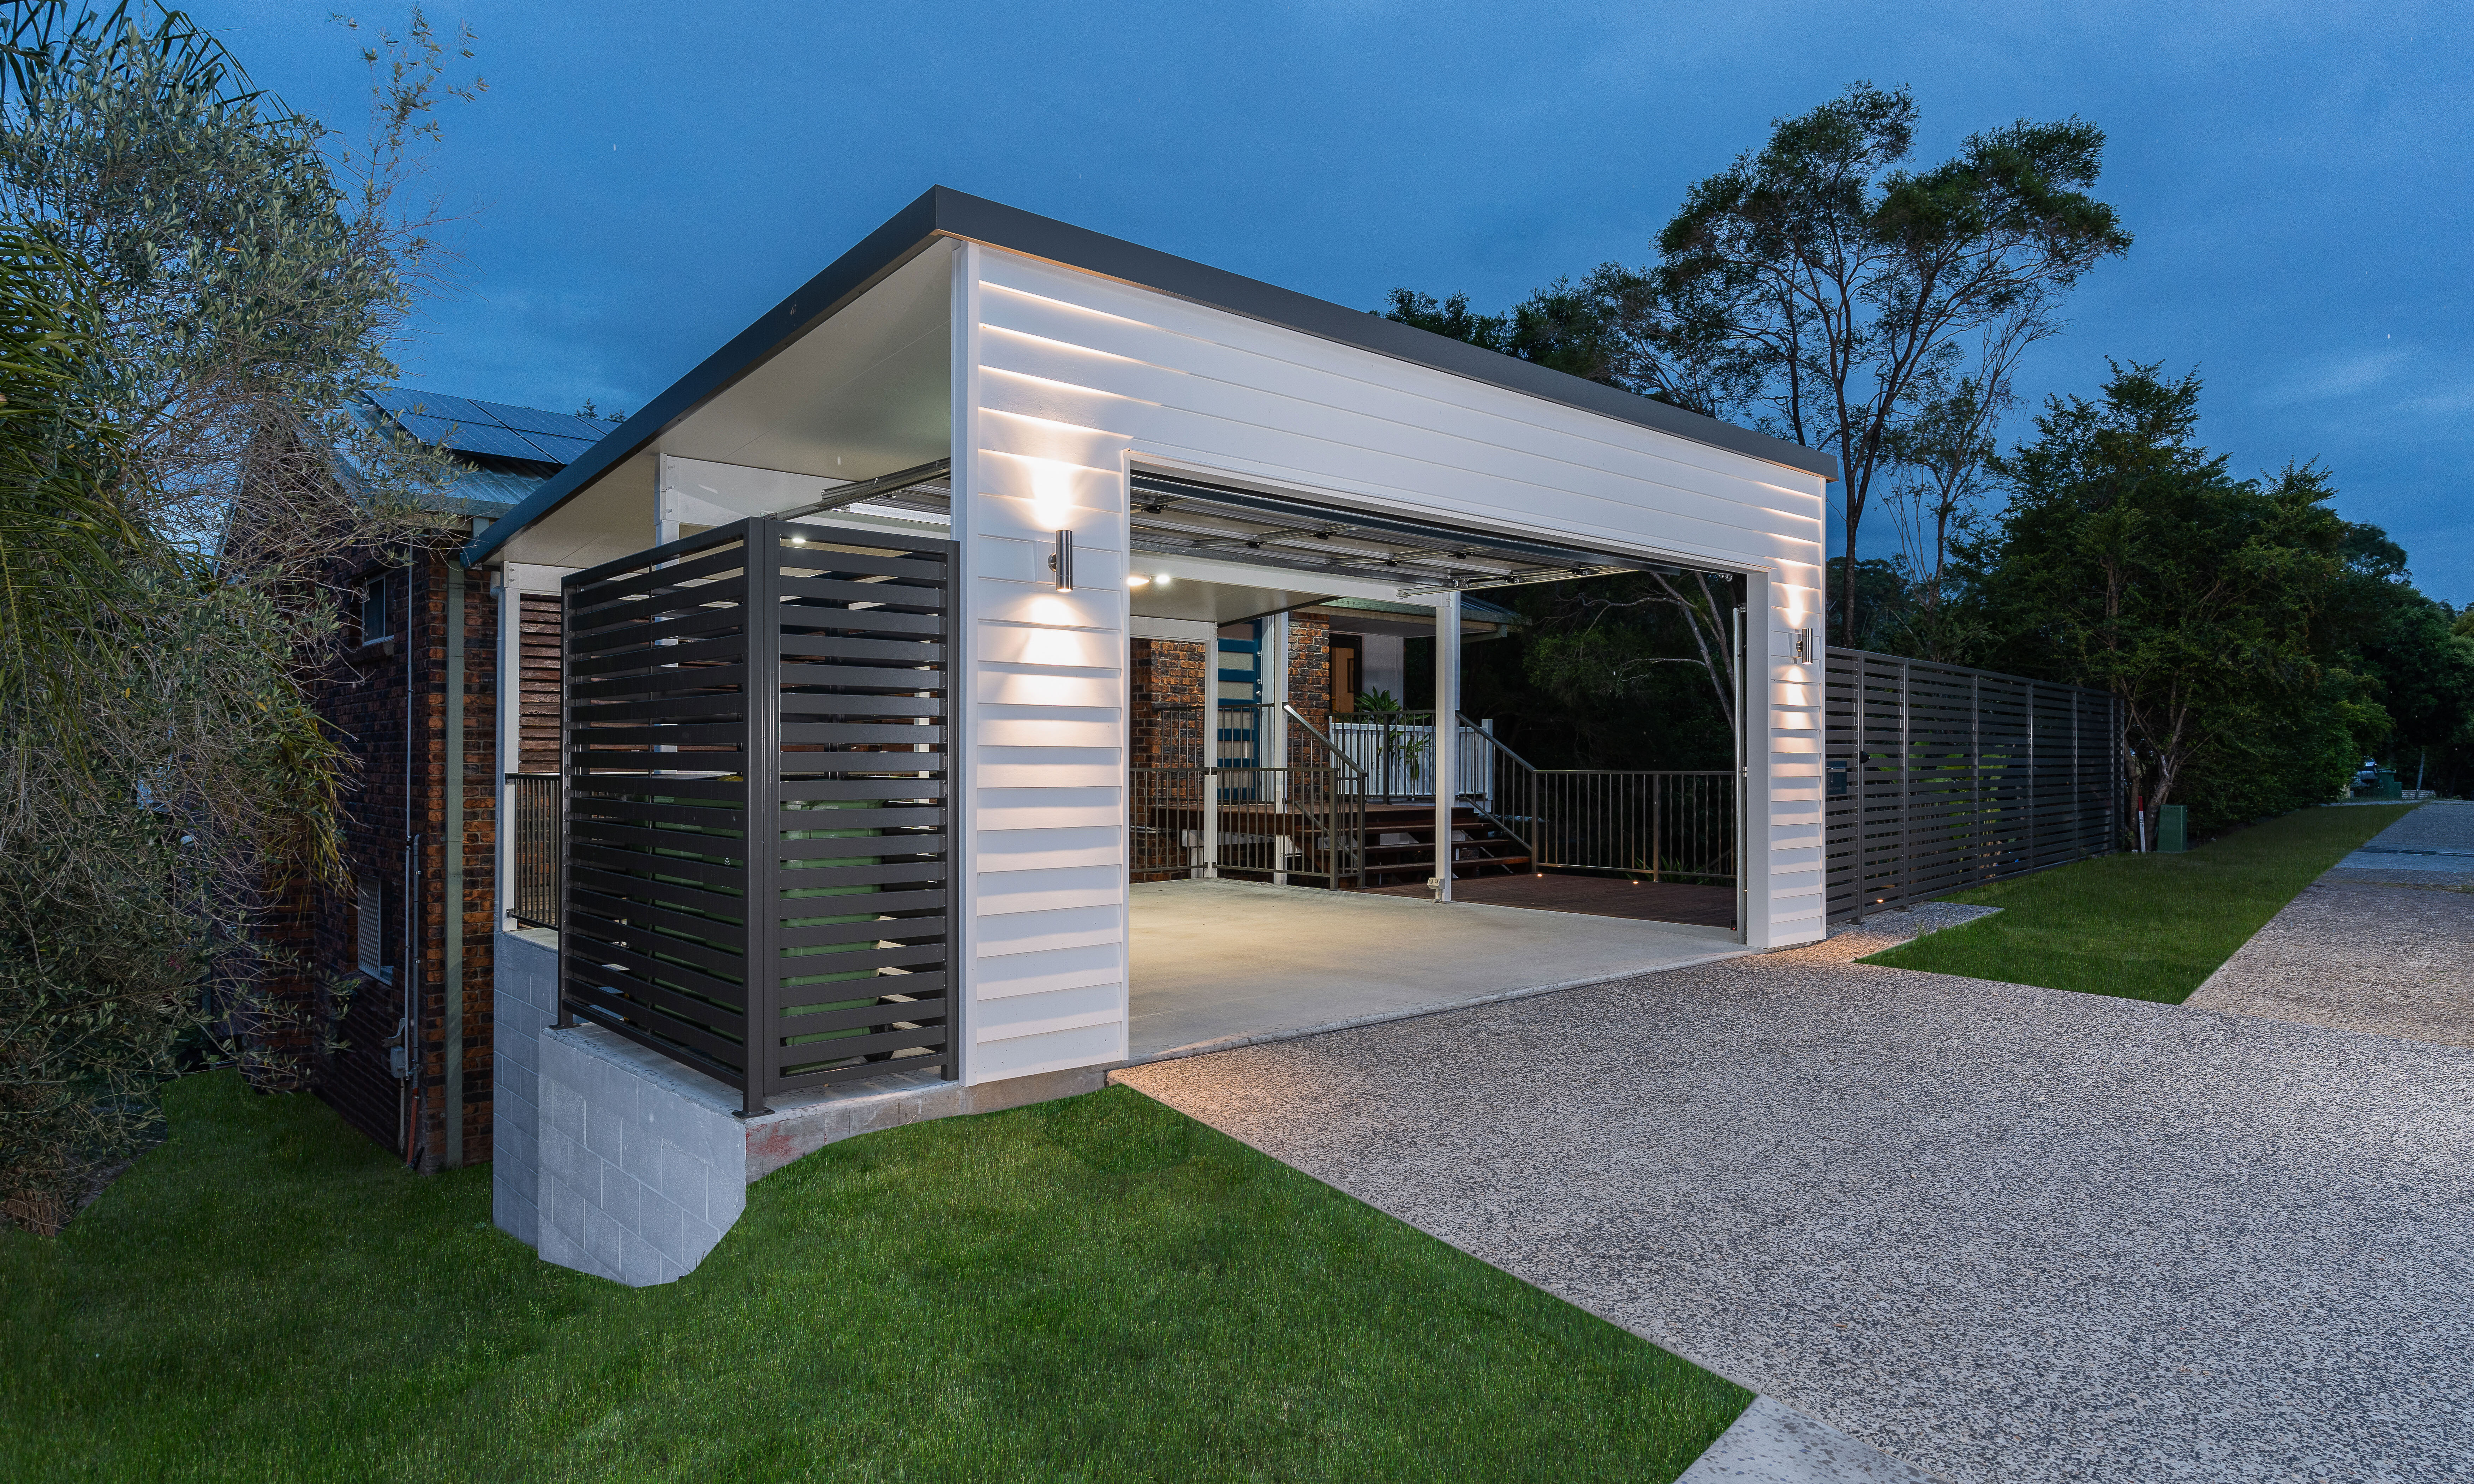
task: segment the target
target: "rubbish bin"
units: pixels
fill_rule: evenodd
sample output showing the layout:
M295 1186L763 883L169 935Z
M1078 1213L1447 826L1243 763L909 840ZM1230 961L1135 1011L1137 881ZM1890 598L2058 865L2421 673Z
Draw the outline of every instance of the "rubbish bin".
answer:
M2377 770L2369 797L2382 800L2402 800L2402 788L2393 769L2384 767Z
M2159 851L2175 853L2187 851L2187 807L2183 805L2164 805L2158 810L2157 848Z

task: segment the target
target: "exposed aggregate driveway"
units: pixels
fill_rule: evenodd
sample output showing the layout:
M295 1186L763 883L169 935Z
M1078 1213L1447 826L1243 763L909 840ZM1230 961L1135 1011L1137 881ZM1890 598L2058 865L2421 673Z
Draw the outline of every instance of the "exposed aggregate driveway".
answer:
M1497 1265L1899 1457L1956 1479L2474 1479L2474 1050L2310 1025L1857 965L1904 913L1822 945L1126 1070L1119 1079Z

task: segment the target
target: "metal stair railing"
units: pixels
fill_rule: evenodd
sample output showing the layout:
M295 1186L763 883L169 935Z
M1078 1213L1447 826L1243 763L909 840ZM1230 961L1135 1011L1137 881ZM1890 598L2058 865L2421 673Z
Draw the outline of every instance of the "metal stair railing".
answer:
M1522 845L1530 858L1533 873L1543 867L1541 820L1539 815L1540 771L1492 733L1460 712L1457 717L1466 735L1481 739L1490 759L1490 786L1459 801L1482 818Z
M1322 755L1311 767L1314 776L1329 781L1323 818L1324 837L1330 844L1330 875L1335 887L1345 875L1351 877L1360 891L1366 887L1365 815L1368 787L1367 771L1333 745L1332 738L1292 706L1282 702L1281 708L1298 729L1289 732L1292 751L1300 750L1300 737L1309 737Z
M1201 714L1201 754L1188 763L1129 769L1129 870L1139 877L1163 874L1266 876L1278 885L1302 876L1331 887L1365 886L1366 771L1305 715L1285 702L1157 706L1158 715Z
M1483 738L1493 760L1492 807L1462 802L1530 848L1533 871L1552 869L1646 877L1653 882L1683 878L1733 885L1736 877L1734 774L1726 770L1540 770L1463 715L1464 735Z

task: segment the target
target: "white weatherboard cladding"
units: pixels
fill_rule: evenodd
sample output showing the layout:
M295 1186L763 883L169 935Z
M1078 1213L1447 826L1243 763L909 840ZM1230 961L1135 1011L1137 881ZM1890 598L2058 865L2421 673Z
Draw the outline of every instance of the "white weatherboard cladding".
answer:
M1605 544L1752 574L1755 734L1746 779L1759 814L1745 852L1756 947L1822 937L1818 675L1784 663L1784 633L1817 622L1827 488L1818 476L983 246L957 253L954 456L969 516L956 519L971 582L972 709L963 766L968 795L969 1081L1124 1055L1125 893L1122 850L1126 607L1125 472L1131 464L1250 480L1480 527ZM1044 559L1060 526L1075 531L1078 589L1069 597L1048 588Z

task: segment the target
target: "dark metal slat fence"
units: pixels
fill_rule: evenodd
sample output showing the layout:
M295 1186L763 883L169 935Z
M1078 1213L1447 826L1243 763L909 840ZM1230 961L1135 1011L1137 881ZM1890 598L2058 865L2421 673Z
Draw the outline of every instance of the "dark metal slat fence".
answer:
M513 866L510 916L528 925L555 930L558 924L559 822L559 775L512 773L505 776L512 794Z
M1826 653L1824 780L1827 907L1831 920L1854 919L1997 879L2117 850L2127 815L2120 703L2109 692L1868 652L1831 648Z
M755 517L567 577L564 584L562 738L561 1021L599 1024L740 1089L751 1113L772 1095L896 1072L953 1071L949 1009L948 659L956 621L951 542L818 530Z

